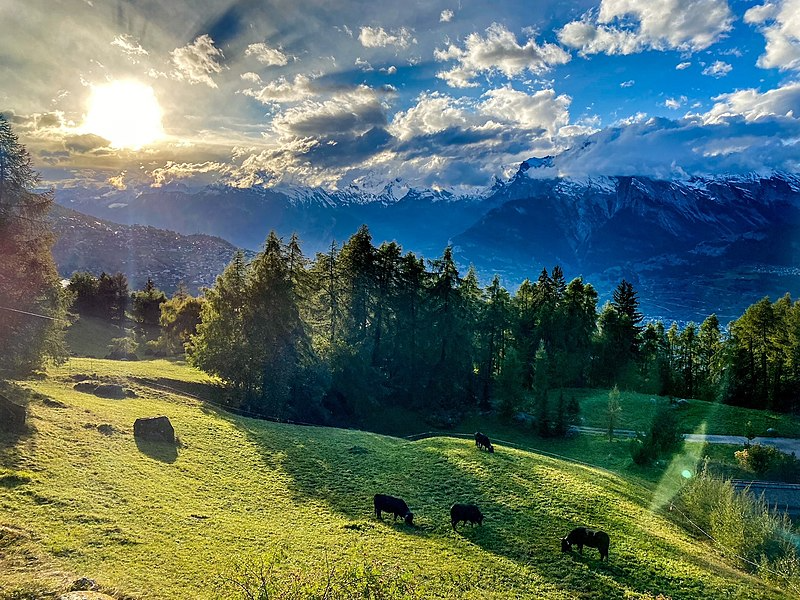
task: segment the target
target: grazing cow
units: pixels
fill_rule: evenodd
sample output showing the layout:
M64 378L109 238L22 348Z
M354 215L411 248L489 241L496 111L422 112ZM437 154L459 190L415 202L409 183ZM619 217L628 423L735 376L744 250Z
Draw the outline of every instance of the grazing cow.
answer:
M482 526L482 523L484 516L476 505L472 504L455 504L450 508L451 522L454 531L458 522L462 522L472 524L476 523Z
M577 544L579 553L582 554L583 546L593 547L598 549L600 553L600 559L608 561L610 539L608 534L599 530L591 530L584 527L579 527L574 529L565 537L561 539L561 546L562 552L567 552L571 551L572 544Z
M374 495L374 504L375 514L378 519L382 519L382 512L390 513L394 515L395 522L398 517L402 517L407 525L413 525L413 514L409 509L408 505L402 499L387 495L379 494Z
M480 432L476 432L474 436L475 438L475 443L478 449L485 448L489 453L494 453L494 448L489 439L486 435Z

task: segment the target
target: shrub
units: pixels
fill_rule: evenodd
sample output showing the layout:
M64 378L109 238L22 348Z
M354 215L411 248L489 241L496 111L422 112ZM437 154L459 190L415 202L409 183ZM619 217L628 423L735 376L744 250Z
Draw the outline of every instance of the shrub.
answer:
M786 454L774 447L760 444L754 444L734 453L734 457L742 468L753 472L759 476L788 481L796 481L800 472L800 461L792 454Z
M673 410L666 407L657 412L653 419L647 437L639 436L631 442L631 454L635 463L641 465L649 464L663 455L669 454L678 449L682 441L682 437L678 425L678 421Z
M698 527L714 539L724 554L746 569L754 571L767 578L789 579L796 584L800 583L800 557L792 541L794 534L792 523L787 515L772 511L763 497L757 498L749 491L737 492L729 480L717 479L709 474L707 460L702 469L681 491L676 503L681 509L681 513L692 521L683 523L690 532L697 534Z

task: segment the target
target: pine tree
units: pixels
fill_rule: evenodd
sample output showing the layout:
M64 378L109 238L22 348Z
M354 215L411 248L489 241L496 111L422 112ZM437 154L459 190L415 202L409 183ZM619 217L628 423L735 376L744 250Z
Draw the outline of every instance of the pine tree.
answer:
M6 119L0 114L0 340L3 346L0 356L0 376L21 375L40 367L46 359L60 361L67 355L63 340L66 311L65 300L51 252L53 241L47 216L52 202L52 192L38 193L32 190L39 184L39 177L33 170L29 154L19 142Z
M131 312L134 320L145 328L153 328L159 325L161 313L161 305L167 301L166 295L154 285L152 279L148 278L145 286L143 290L137 291L132 294Z

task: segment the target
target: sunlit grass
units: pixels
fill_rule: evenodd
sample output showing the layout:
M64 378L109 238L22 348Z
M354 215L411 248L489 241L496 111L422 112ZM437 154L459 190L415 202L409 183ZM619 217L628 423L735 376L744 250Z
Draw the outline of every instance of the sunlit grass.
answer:
M650 509L654 488L644 480L500 445L494 455L475 450L473 441L439 437L413 442L359 431L283 425L232 416L210 408L191 397L148 386L145 379L163 378L187 385L209 381L203 374L170 360L129 363L76 358L43 379L22 384L62 403L62 408L34 398L29 408L31 432L18 438L0 437L0 468L27 474L12 485L0 485L0 525L18 531L32 560L16 560L11 553L0 556L0 590L12 590L35 584L54 591L79 575L96 579L104 589L142 598L213 598L217 577L243 558L283 549L287 555L286 568L313 568L330 559L344 565L361 559L381 561L412 575L424 597L461 598L650 598L660 593L675 598L781 598L782 593L732 568L658 512ZM578 524L607 530L612 540L610 563L601 565L594 550L586 549L584 558L560 553L558 539ZM175 449L137 444L131 432L136 417L161 414L169 416L182 443ZM128 383L138 395L122 400L106 400L73 389L72 375L90 373ZM378 491L402 496L416 514L417 529L373 518L371 496ZM627 444L593 439L546 446L557 453L610 450L605 467L622 460ZM484 526L452 531L448 510L453 502L477 502L486 516Z

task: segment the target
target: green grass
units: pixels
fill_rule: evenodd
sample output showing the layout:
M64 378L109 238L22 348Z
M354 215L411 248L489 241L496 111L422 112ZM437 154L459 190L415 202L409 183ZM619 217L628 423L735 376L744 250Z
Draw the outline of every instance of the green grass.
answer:
M343 567L363 560L378 562L411 576L419 597L464 598L655 598L781 598L787 595L727 565L711 548L688 535L659 511L659 505L674 489L669 471L656 483L500 445L494 455L477 451L472 440L437 437L415 442L360 431L283 425L237 417L206 407L191 397L148 386L146 380L172 381L182 388L211 383L206 376L176 361L144 361L129 363L75 358L62 367L51 369L48 378L23 382L23 386L59 402L61 406L33 394L29 407L30 431L23 436L0 436L0 467L15 474L13 484L0 485L0 598L55 597L76 577L87 576L122 598L214 598L218 578L249 557L285 551L284 570L317 571L328 562ZM596 550L587 549L583 557L560 553L558 539L578 523L608 531L612 540L610 563L599 563ZM169 415L181 443L177 448L137 442L131 434L135 417ZM416 514L417 529L373 518L370 498L376 491L404 496ZM96 374L98 378L123 381L136 392L136 397L109 401L72 389L75 374ZM584 437L555 448L561 452L608 452L597 460L613 467L627 445ZM486 515L485 526L452 531L447 515L450 503L475 501ZM526 434L517 434L520 445L532 442Z
M757 435L764 436L768 428L774 428L781 437L800 437L800 420L792 416L698 400L689 400L687 405L675 409L681 431L689 433L699 433L744 436L746 422L751 421ZM621 410L616 427L622 429L646 431L649 427L653 416L659 407L669 406L668 398L633 392L621 391L620 398ZM608 390L588 389L565 389L564 394L566 399L574 395L581 405L582 425L603 428L607 427L606 409L608 400ZM551 405L557 402L559 391L553 390L550 396Z

